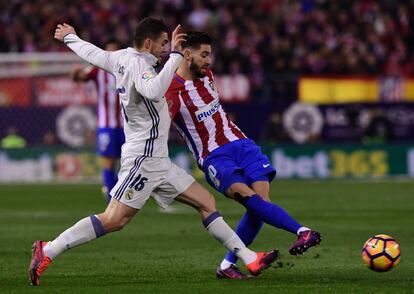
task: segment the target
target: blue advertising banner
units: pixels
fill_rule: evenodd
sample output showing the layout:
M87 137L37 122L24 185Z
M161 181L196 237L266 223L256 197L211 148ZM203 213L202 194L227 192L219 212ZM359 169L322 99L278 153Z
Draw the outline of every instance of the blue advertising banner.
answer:
M235 117L237 125L250 137L263 143L368 143L373 141L377 143L398 142L414 142L414 103L393 103L317 105L297 103L289 105L280 104L266 105L224 105L225 109Z

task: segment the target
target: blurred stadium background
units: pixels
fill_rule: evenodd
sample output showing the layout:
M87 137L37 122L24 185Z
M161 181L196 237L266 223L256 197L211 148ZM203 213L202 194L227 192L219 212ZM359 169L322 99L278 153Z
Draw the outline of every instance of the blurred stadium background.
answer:
M53 293L112 293L115 286L118 292L136 293L138 287L142 293L269 293L269 289L284 293L412 293L414 268L412 222L414 211L414 59L414 0L351 0L347 1L313 0L97 0L86 1L10 0L0 2L0 228L3 240L0 247L1 293L28 293L27 270L30 244L37 238L52 238L83 216L102 210L100 164L95 150L96 110L96 91L93 84L75 84L70 77L70 71L83 63L63 45L52 39L56 23L67 22L73 25L81 37L102 47L109 38L116 37L126 46L130 46L134 29L139 20L146 16L162 17L172 29L179 22L187 29L206 30L214 37L214 70L223 105L246 134L260 143L278 171L278 180L271 184L272 198L300 220L321 231L325 237L322 246L299 258L290 256L285 252L295 237L265 226L252 249L264 249L273 244L282 250L281 261L259 279L244 284L219 282L214 279L214 269L224 252L200 228L194 211L178 206L174 216L159 213L153 202L149 203L137 220L121 233L72 251L57 262L44 278L45 286ZM402 248L402 261L397 270L380 276L365 269L360 257L361 246L371 235L386 233L396 237ZM176 133L172 132L170 154L177 163L200 177L192 158ZM240 206L215 193L218 207L234 227L242 213Z
M100 46L112 37L118 38L125 46L129 46L137 21L146 16L162 17L172 29L179 22L186 28L208 31L214 37L214 70L224 107L248 136L260 142L278 170L280 178L385 178L391 176L414 177L414 60L413 56L414 32L414 1L365 0L345 1L311 0L295 1L276 0L236 1L201 0L81 1L52 2L44 0L30 1L14 0L0 3L0 137L3 141L0 153L0 182L99 181L99 166L95 152L96 94L93 84L77 84L71 81L68 73L82 62L64 46L52 38L55 25L64 21L73 24L80 36ZM171 135L171 155L187 169L194 169L194 164L176 134ZM13 134L18 135L22 140L16 140Z

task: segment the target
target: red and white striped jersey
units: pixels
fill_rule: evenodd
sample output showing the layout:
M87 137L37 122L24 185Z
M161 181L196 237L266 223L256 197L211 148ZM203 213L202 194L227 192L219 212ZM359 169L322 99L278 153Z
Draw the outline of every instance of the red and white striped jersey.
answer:
M123 128L123 120L121 112L120 103L118 95L116 88L116 81L115 77L111 74L97 67L91 67L89 71L86 76L86 80L91 80L95 82L97 90L98 96L97 114L98 118L98 128Z
M213 73L209 70L203 79L185 80L176 73L169 88L166 95L172 120L177 130L185 140L189 148L193 153L198 163L202 165L204 160L208 154L217 148L227 143L241 139L246 137L240 129L229 119L227 114L223 109L219 100L219 94L214 83Z

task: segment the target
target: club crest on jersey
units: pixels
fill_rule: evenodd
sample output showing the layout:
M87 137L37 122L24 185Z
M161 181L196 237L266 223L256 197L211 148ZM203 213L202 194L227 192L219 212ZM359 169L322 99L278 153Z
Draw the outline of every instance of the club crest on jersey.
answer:
M152 73L148 72L144 72L142 75L142 79L147 82L149 80L153 78L154 77Z
M210 81L209 84L210 88L214 91L216 91L215 86L213 81Z
M196 117L198 122L204 121L206 118L210 117L216 113L219 110L220 104L218 100L215 100L213 101L197 111L196 112Z

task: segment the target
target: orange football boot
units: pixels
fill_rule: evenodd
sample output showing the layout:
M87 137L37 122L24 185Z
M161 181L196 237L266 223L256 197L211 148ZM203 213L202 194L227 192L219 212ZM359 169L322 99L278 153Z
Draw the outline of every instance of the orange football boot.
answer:
M43 271L51 264L52 260L44 254L43 247L49 242L40 241L38 240L33 244L32 255L31 263L29 269L29 273L32 285L37 287L40 283L40 277Z
M264 270L270 266L279 256L279 251L277 250L273 250L267 253L263 252L257 252L257 257L255 261L247 265L247 268L249 271L253 276L257 276L261 274L263 270Z

